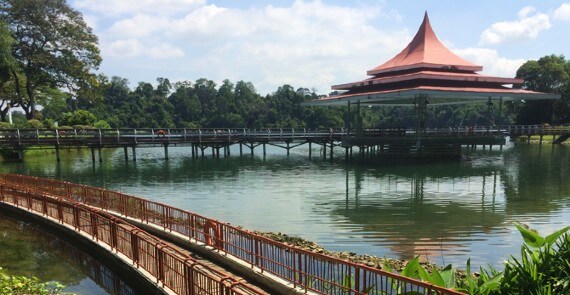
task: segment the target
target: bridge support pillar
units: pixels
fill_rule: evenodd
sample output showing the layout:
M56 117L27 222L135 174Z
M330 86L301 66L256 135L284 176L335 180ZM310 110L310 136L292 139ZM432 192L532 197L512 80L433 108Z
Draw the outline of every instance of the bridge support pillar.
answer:
M326 141L323 145L323 158L326 159L327 155L327 145Z
M96 160L95 159L95 149L93 148L91 148L91 156L93 164L94 164Z
M329 155L331 161L333 158L333 150L334 146L331 142L330 149L330 153Z
M60 152L59 145L56 145L55 147L56 157L56 161L59 162L61 161L60 154Z
M19 162L23 162L24 158L24 149L20 148L18 151L18 160Z
M253 142L250 147L251 158L252 157L254 156L254 147Z
M98 154L100 164L102 161L103 163L102 154L102 148L98 148Z
M168 150L168 144L165 144L163 145L164 147L165 160L168 160L169 159Z
M191 149L191 156L194 160L195 156L195 148L194 144L192 144L190 145Z
M311 159L312 155L312 143L311 142L307 143L309 144L309 159Z
M265 158L266 154L266 145L267 144L263 143L263 155Z
M241 156L243 156L243 145L240 141L239 146L240 157Z
M290 146L289 148L290 144L291 143L287 142L287 149L286 147L287 151L287 156L289 156L290 152Z
M132 154L133 160L135 163L137 159L136 156L136 150L135 146L132 146Z
M124 151L125 162L128 162L128 150L127 146L125 146L123 147Z

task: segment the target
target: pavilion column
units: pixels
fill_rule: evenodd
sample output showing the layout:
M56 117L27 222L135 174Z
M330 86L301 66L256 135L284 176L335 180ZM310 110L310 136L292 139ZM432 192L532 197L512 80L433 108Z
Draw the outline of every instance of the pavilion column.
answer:
M345 118L345 126L347 130L347 134L350 134L351 122L350 123L352 115L351 114L351 103L352 102L348 101L348 106Z
M418 136L424 135L426 130L427 124L427 106L428 102L427 99L427 95L418 95L415 99L416 114L417 118L416 127L416 131Z
M498 124L501 125L503 124L502 115L503 98L501 97L500 96L499 103L498 116L497 121L498 119Z
M357 103L357 114L356 130L356 134L359 136L363 135L363 122L361 114L361 109L360 100L358 100Z
M493 112L493 104L491 100L491 96L490 98L489 96L487 104L488 110L488 130L494 125Z

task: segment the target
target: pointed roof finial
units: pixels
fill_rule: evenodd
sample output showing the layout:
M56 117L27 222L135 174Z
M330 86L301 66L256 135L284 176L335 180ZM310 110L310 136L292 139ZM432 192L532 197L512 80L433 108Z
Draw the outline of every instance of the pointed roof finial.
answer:
M423 21L411 42L400 53L390 60L383 64L367 72L368 75L374 75L389 72L418 68L453 68L461 70L476 71L481 71L482 67L465 60L452 52L441 43L435 34L429 21L429 17L426 10Z

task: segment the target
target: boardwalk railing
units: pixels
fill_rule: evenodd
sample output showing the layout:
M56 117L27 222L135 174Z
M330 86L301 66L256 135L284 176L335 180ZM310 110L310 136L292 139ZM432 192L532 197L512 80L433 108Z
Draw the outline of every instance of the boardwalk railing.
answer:
M130 146L155 145L187 143L201 144L222 143L228 144L254 142L271 142L318 141L340 140L341 136L347 133L342 129L326 130L310 129L211 129L130 129L0 129L0 145L19 146L98 146Z
M237 143L290 142L301 142L305 141L320 142L335 140L340 141L342 137L351 134L355 134L354 130L340 128L330 129L293 129L289 128L273 129L218 129L214 128L206 129L162 129L158 128L138 129L129 128L125 129L0 129L0 146L99 146L130 146L155 145L187 143L201 144L222 143L232 144ZM430 136L448 136L461 137L467 135L500 134L507 134L511 136L532 135L561 135L570 132L570 126L528 125L507 125L503 126L464 126L428 129L422 132ZM364 129L363 134L367 136L385 136L394 137L417 136L415 129Z
M226 254L232 255L248 263L251 267L276 276L290 283L295 287L322 294L463 294L458 292L394 274L389 272L302 249L269 239L246 230L236 227L190 212L159 203L99 188L48 179L19 175L3 174L1 178L2 183L29 189L37 189L52 195L93 206L164 228L164 230L178 233L193 241L200 243Z
M160 240L114 216L86 206L70 199L59 198L31 189L27 189L21 186L13 186L3 181L0 185L0 201L33 211L54 219L63 224L70 226L76 231L86 234L93 239L110 247L112 251L119 253L129 258L133 262L135 267L144 270L154 277L157 281L177 294L261 294L257 289L253 289L205 265L201 264L186 254L165 244Z

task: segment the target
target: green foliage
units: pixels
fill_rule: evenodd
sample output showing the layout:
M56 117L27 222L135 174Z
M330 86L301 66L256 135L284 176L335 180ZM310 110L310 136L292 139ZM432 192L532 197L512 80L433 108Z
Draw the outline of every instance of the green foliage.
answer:
M42 283L35 277L29 278L22 276L18 276L10 275L4 270L0 267L0 294L27 294L50 295L63 294L62 290L66 287L56 282L52 282Z
M28 120L26 128L35 129L40 129L44 128L44 126L42 122L37 119L30 119L32 120Z
M479 276L476 280L471 272L470 258L468 259L466 267L466 275L465 280L458 283L458 289L459 291L474 295L480 295L493 294L500 293L500 283L503 277L503 273L497 271L491 266L489 272L481 267Z
M570 294L570 237L567 233L570 229L570 227L566 227L547 236L543 237L533 230L520 223L515 224L524 239L524 244L521 248L521 255L520 259L513 257L506 263L501 288L501 293L512 294Z
M18 71L11 71L17 90L17 102L24 111L28 119L32 119L36 110L36 97L40 89L47 87L57 88L62 87L70 88L71 93L77 92L84 88L90 88L96 77L88 71L98 68L101 61L97 44L97 38L86 24L81 14L69 6L65 0L56 0L42 1L41 5L35 0L0 0L0 16L7 24L16 42L12 49L12 54L17 62ZM26 87L21 87L21 80L25 80Z
M523 88L530 90L544 92L562 94L561 99L556 101L527 101L517 112L517 124L566 123L570 122L570 61L567 61L563 55L550 55L542 57L538 60L532 60L525 63L518 69L516 77L525 79Z
M0 129L11 129L16 127L12 124L5 122L0 122Z
M429 272L419 263L419 257L410 260L402 271L400 275L424 281L442 287L456 289L461 292L478 295L495 294L570 294L570 237L568 233L570 226L566 227L546 236L541 236L535 231L520 223L514 224L523 237L524 243L521 248L521 258L519 259L511 256L510 260L506 262L504 271L500 272L490 266L488 270L480 267L480 272L476 277L471 271L470 258L467 262L465 278L457 280L455 271L450 264L441 270L433 269ZM392 279L388 279L398 294L402 293L401 284ZM390 272L394 272L390 265L385 263L383 268Z
M75 125L87 125L92 126L97 120L94 114L86 110L75 110L77 111L63 113L60 118L59 124L62 125L74 126Z
M111 127L107 121L103 120L98 120L100 121L95 122L93 126L93 128L100 129L110 129Z

